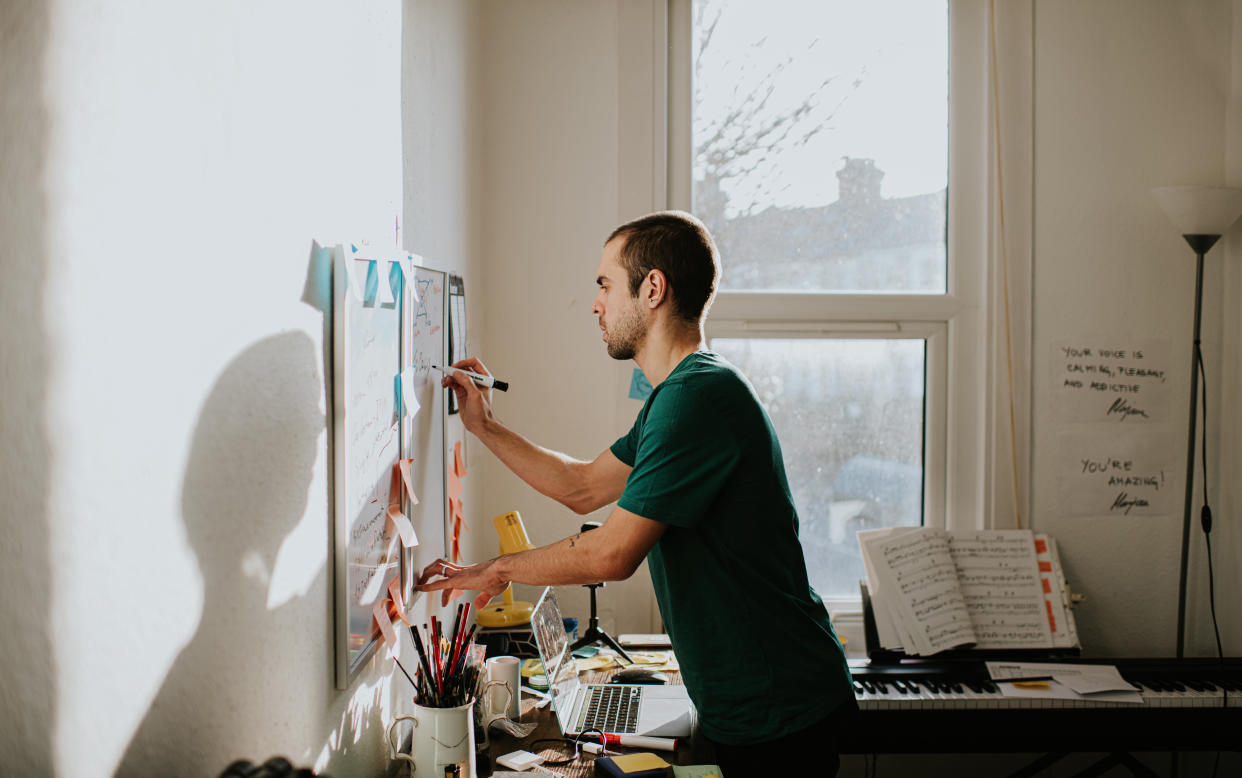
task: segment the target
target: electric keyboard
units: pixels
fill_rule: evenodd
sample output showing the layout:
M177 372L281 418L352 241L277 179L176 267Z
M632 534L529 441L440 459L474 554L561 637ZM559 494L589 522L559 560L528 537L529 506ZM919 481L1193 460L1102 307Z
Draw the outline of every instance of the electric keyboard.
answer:
M855 733L842 738L844 751L858 753L1100 751L1242 750L1242 659L1195 659L1056 659L1068 663L1113 665L1142 695L1142 703L1016 698L1003 696L990 679L982 661L904 660L897 664L850 665L860 712Z

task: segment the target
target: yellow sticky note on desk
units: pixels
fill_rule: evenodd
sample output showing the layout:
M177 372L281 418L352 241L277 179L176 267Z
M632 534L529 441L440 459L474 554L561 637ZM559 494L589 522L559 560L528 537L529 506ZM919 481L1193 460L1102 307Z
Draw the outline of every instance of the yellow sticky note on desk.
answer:
M644 752L616 756L612 756L613 763L619 768L626 772L636 772L644 770L659 769L671 766L660 757L652 753Z

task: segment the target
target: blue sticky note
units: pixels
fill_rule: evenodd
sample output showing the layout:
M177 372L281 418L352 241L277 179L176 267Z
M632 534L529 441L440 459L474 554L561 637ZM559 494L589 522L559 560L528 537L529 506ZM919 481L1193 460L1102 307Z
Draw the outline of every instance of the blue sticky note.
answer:
M651 393L654 389L640 368L634 368L631 380L628 396L633 399L644 401L648 398Z

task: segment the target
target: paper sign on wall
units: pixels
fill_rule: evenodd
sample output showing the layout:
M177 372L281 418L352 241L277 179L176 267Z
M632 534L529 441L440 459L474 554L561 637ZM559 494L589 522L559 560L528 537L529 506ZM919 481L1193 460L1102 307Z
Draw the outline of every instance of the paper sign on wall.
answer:
M1070 516L1134 516L1171 514L1177 509L1169 477L1175 464L1170 436L1165 427L1128 428L1123 432L1099 433L1062 432L1058 438L1058 493L1060 514Z
M1169 372L1170 342L1166 339L1113 338L1094 336L1059 340L1053 343L1051 357L1052 397L1056 418L1061 421L1106 421L1131 424L1169 420L1170 392Z

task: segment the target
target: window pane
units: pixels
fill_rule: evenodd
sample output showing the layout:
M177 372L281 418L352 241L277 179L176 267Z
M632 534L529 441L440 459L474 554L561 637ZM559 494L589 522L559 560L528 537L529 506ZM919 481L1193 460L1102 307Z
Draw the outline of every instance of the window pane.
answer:
M714 338L711 347L744 371L769 413L780 440L790 487L800 518L800 535L812 584L823 597L858 596L858 582L863 573L855 532L860 529L922 524L925 346L921 339L750 339Z
M724 261L723 290L814 290L852 292L944 293L946 286L946 206L948 147L948 0L695 0L693 40L693 209L715 235Z

